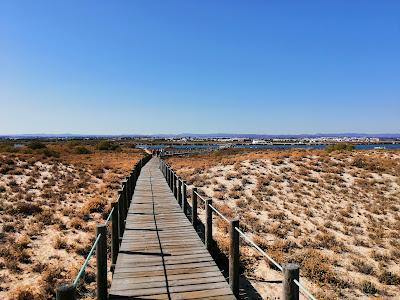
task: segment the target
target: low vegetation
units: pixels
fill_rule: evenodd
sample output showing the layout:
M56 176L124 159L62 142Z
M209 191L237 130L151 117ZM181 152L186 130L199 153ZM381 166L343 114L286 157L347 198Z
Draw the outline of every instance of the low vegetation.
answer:
M227 216L239 216L242 229L248 234L279 263L296 262L300 265L302 280L318 299L353 299L375 297L382 299L395 299L400 293L399 279L400 273L400 151L355 150L343 143L324 150L245 150L232 149L217 151L207 154L168 158L168 163L192 186L198 187L204 195L212 198L220 210ZM277 284L268 282L281 278L280 272L253 249L243 243L241 250L243 272L265 298L279 296L280 289ZM214 218L218 228L213 236L223 251L228 252L227 225L217 217Z
M104 141L100 141L97 145L97 149L102 150L114 151L120 148L120 146L116 143L111 141L103 140Z
M325 150L329 152L336 151L349 151L354 150L354 145L346 143L336 143L338 144L334 144L326 146Z
M109 212L111 203L115 198L122 178L126 176L135 163L143 154L141 150L126 147L122 144L114 142L118 147L109 147L107 151L96 149L97 141L80 141L66 142L32 141L17 145L6 142L0 142L0 299L54 299L54 287L75 277L79 268L89 251L94 237L95 225L103 221ZM85 285L79 287L80 294L86 299L91 299L95 288L92 263L90 264L84 279Z

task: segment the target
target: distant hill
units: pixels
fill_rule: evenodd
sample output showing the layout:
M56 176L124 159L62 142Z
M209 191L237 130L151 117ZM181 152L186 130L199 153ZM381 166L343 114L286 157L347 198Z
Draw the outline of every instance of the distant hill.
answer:
M152 135L153 137L168 138L224 138L239 138L260 139L283 138L308 138L331 137L360 137L383 138L400 138L400 134L383 133L381 134L355 133L327 133L305 134L246 134L224 133L196 134L189 133L183 133L179 134L158 134Z
M382 133L378 134L358 133L327 133L305 134L247 134L225 133L213 133L197 134L191 133L169 134L153 134L149 135L133 134L108 135L88 134L72 134L70 133L54 134L39 133L41 134L26 134L4 135L0 135L0 139L24 139L47 138L53 139L54 138L62 138L66 139L75 138L147 138L196 138L239 138L260 139L283 138L308 138L331 137L359 137L382 138L400 138L400 133Z

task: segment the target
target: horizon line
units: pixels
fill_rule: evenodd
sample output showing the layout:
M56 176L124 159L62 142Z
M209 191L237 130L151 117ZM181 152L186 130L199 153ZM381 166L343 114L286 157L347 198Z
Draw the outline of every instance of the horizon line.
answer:
M79 136L83 137L94 136L139 136L145 137L149 136L153 137L172 136L239 136L312 136L325 135L323 136L332 135L336 136L341 135L361 135L365 136L394 135L400 135L400 132L382 132L378 133L358 132L327 132L305 133L234 133L221 132L211 133L192 133L188 132L174 133L148 133L150 134L142 133L112 133L108 134L102 133L72 133L67 132L63 133L16 133L0 134L0 137L35 136L52 136L56 137L67 136Z

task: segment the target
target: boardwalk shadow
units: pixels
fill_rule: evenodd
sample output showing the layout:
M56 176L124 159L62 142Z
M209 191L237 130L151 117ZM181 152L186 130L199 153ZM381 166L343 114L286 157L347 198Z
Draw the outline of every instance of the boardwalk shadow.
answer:
M112 295L112 299L115 300L147 300L152 298L144 298L140 297L128 296Z
M150 228L125 228L125 231L151 231L158 232L163 231L162 229Z
M215 241L212 246L211 253L210 253L224 277L228 282L229 274L229 260L227 256L218 248ZM261 300L263 299L251 283L245 276L241 275L240 278L240 290L239 299L246 300ZM198 220L197 222L196 231L204 244L205 233L205 229L204 225ZM188 204L188 218L191 222L191 208Z
M156 213L143 213L133 212L129 212L128 215L149 215L153 216L154 215L159 215Z
M131 255L141 255L158 256L164 257L168 256L171 256L171 254L159 252L151 252L133 251L119 251L119 253L121 253Z

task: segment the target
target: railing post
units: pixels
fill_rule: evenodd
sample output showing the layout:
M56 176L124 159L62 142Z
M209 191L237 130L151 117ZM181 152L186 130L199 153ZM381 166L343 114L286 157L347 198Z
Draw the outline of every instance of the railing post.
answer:
M166 172L166 180L168 184L169 188L170 186L170 179L169 181L170 175L170 171L168 165L166 165L166 169L167 167Z
M174 192L174 182L173 184L174 178L174 174L171 168L170 184L170 187L173 194Z
M132 170L129 174L129 182L130 198L128 199L131 199L133 195L133 172Z
M76 298L76 289L75 285L71 284L66 284L68 285L63 285L56 289L56 300L75 300Z
M206 247L210 252L212 245L212 210L210 206L212 205L212 200L210 199L206 199L205 202L205 212L206 216L205 229L205 243Z
M169 179L169 169L167 165L166 168L166 178L165 178L168 184L168 186L170 186Z
M292 263L282 264L283 272L283 282L282 299L285 300L298 300L299 298L299 287L295 284L294 280L299 280L299 265Z
M192 224L195 229L196 229L197 221L197 188L193 188L192 191Z
M171 168L170 184L172 193L174 192L174 173Z
M174 184L174 196L176 200L177 198L177 175L174 173L173 177L174 176L173 180Z
M136 185L136 172L134 169L131 174L132 180L132 193L131 197L133 197Z
M129 207L129 202L131 189L130 184L131 184L130 180L130 176L128 176L124 179L126 180L126 185L127 201L127 205L128 203L127 207Z
M171 191L173 190L172 179L173 175L172 177L172 169L170 169L169 172L169 184Z
M182 202L182 210L185 215L186 215L187 209L187 186L185 181L182 181L182 198L181 196Z
M124 214L124 205L122 189L119 189L118 192L119 195L118 200L118 207L119 225L119 238L122 238L124 231L125 224L124 221L125 221Z
M122 182L121 189L121 193L122 209L123 209L122 212L122 217L125 221L126 214L125 216L126 210L126 199L125 184L123 180Z
M182 183L181 178L178 177L177 179L178 183L177 198L179 205L183 206L182 205Z
M235 297L239 297L239 266L240 262L239 241L239 234L236 228L239 228L239 219L235 219L230 221L229 233L230 237L229 258L229 284L233 293Z
M113 210L111 222L112 221L111 227L112 225L111 237L112 241L111 256L111 270L113 273L115 266L119 250L119 235L118 228L119 224L118 219L118 202L113 202L112 205Z
M128 212L130 200L129 197L130 192L129 191L129 177L126 177L125 180L125 196L126 194L125 203L125 208L126 210L125 215L126 217Z
M99 234L101 235L99 239L98 243L96 247L96 257L97 275L96 273L97 281L97 300L107 300L107 232L106 225L102 224L96 226L96 238Z

